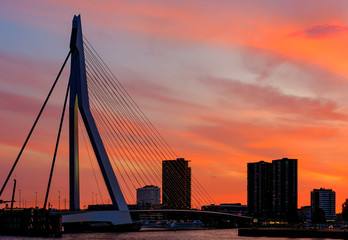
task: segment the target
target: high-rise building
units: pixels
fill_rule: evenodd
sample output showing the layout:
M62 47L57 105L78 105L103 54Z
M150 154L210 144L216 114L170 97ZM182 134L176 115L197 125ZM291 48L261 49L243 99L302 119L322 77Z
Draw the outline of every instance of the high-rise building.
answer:
M272 160L272 177L273 207L273 214L276 219L283 219L289 221L295 221L297 217L298 183L298 168L297 159L293 159L283 158L284 159Z
M272 164L264 161L259 161L261 162L249 163L247 165L247 179L248 177L247 185L247 189L248 193L247 196L248 212L249 216L265 218L269 217L272 210Z
M334 220L336 217L335 209L335 205L336 199L335 192L330 189L321 188L319 189L314 189L311 193L311 208L312 216L315 211L320 208L324 211L326 220Z
M160 188L156 186L152 185L147 185L142 188L138 188L137 191L137 205L141 207L151 207L160 205Z
M254 163L248 163L248 214L255 217L268 218L291 221L295 221L297 216L297 159L292 159L284 158L282 159L274 160L270 163L262 161Z
M179 158L175 160L164 160L162 163L162 203L164 208L187 209L191 209L191 169L188 164L190 162L183 158Z

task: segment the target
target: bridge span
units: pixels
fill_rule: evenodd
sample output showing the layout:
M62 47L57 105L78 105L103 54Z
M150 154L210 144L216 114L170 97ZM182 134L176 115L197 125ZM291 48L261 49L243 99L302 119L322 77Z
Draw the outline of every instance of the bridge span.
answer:
M251 217L238 215L229 213L212 211L205 211L190 209L191 210L177 209L153 209L149 210L129 210L133 221L142 221L165 220L181 220L186 221L201 220L206 226L211 227L217 228L236 227L243 227L251 225L252 219Z

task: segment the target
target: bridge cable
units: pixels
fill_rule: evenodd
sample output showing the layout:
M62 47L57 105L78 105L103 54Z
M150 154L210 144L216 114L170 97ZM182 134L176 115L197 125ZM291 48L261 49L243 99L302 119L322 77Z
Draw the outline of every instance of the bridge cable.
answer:
M108 97L108 102L113 106L116 106L116 109L112 108L113 112L121 117L124 121L128 132L131 131L131 136L135 138L134 140L141 145L142 152L146 152L148 155L149 153L147 149L151 150L153 149L148 146L148 142L151 146L151 142L149 142L143 130L130 114L124 106L122 103L119 108L118 106L117 108L117 104L113 105L113 103L117 103L116 102L115 99L110 99L112 98ZM101 76L104 81L108 86L105 86L106 89L110 89L109 87L111 87L107 81L104 76ZM109 93L118 98L119 94L115 92L114 92L111 88L112 94L109 90ZM145 140L140 136L144 136ZM128 105L126 107L130 108ZM114 112L116 110L118 113ZM158 155L157 151L155 150L157 154ZM152 153L153 155L153 151L151 151ZM139 140L141 139L142 141Z
M158 184L160 181L159 179ZM153 168L152 167L152 169L153 169ZM157 174L157 176L158 176L158 175ZM157 182L157 181L156 180L156 182Z
M134 139L132 135L128 134L126 134L125 126L123 122L117 114L115 118L115 116L108 113L108 115L111 119L112 117L115 123L116 122L118 126L117 129L121 129L122 131L121 133L119 130L119 132L123 137L124 142L127 142L129 147L131 147L133 150L134 146ZM108 104L106 105L109 110L115 108L110 107L109 101L108 101L105 93L102 93L105 97L102 99L104 103ZM99 91L104 91L100 88L99 86ZM102 94L98 94L99 97ZM96 81L97 83L101 81ZM109 111L104 111L104 112L108 112ZM94 76L94 78L98 78L96 77ZM103 107L104 109L105 110L105 107ZM129 137L128 135L129 135L131 136ZM130 146L133 146L133 149L132 147Z
M116 162L113 156L116 155L116 154L113 147L111 147L111 145L110 140L108 136L105 136L105 139L103 136L103 141L108 148L108 150L110 150L112 154L108 153L109 157L112 161L117 170L121 177L122 178L117 180L122 180L124 184L120 184L120 187L123 193L125 194L126 202L130 203L128 194L132 195L130 197L131 200L135 200L136 199L129 186L124 176L124 172L123 174L119 166ZM123 164L120 165L131 183L133 185L134 189L136 188L133 182L125 168ZM124 191L123 185L125 185L127 189L127 192Z
M129 102L130 100L128 99L130 99L134 102L135 106L136 104L134 101L125 90L122 86L117 79L110 70L100 57L99 55L90 44L86 38L84 36L84 41L86 48L88 54L90 55L89 58L92 58L94 63L93 65L97 64L98 65L99 64L98 70L104 72L100 74L107 76L107 78L112 78L106 71L105 69L108 69L108 73L109 71L113 76L113 77L119 84L123 90L126 94L126 98L128 94L129 97L127 98ZM201 192L199 194L202 198L211 202L214 202L201 185L195 178L196 177L192 176L192 183L193 183L192 187L196 188L197 187L198 192ZM134 113L132 109L134 109L134 105L130 102L133 106L133 108L129 107L129 105L130 104L126 103L128 107L131 111L132 113L129 112L125 114L128 119L130 118L134 121L130 121L131 124L133 128L134 128L136 132L138 127L142 132L142 129L146 129L144 130L147 131L147 128L140 128L139 127L139 123L136 118L138 117L136 116L131 116L135 114ZM144 133L145 140L141 138L144 142L147 147L148 140L145 134ZM125 102L124 98L122 96L123 94L114 94L113 96L117 95L115 96L121 95L122 99ZM118 93L120 92L115 87L111 80L111 83L114 87ZM138 138L137 137L137 141L143 146L144 146ZM151 123L147 118L147 122L146 120L145 123L149 122L151 125ZM142 110L137 106L140 112ZM99 56L99 59L100 59L102 63L100 63L100 62L98 59ZM108 86L110 86L109 83L110 82L107 82ZM161 135L159 133L159 136L163 139ZM110 93L110 88L105 88L108 89ZM148 155L146 148L144 148L147 153ZM96 57L93 55L97 55L98 57ZM147 117L142 113L144 115L145 119ZM171 147L167 144L168 147L170 148ZM195 198L194 194L192 197ZM124 113L122 110L118 110L118 111L122 111ZM153 151L151 151L152 153L153 154L154 154ZM141 121L140 124L143 124ZM153 128L158 132L154 127ZM96 60L93 58L97 58ZM151 148L148 149L153 150ZM155 150L157 154L158 154L156 150ZM90 48L88 47L89 45L90 47ZM95 52L95 54L92 53ZM105 67L105 68L103 67L104 65ZM122 106L124 106L123 103ZM135 126L133 125L134 123L135 125ZM138 146L140 145L138 144L137 144ZM128 128L129 130L129 125ZM174 152L173 150L172 153ZM87 41L87 45L86 43Z
M100 95L99 93L98 95ZM92 94L93 94L93 93L92 92ZM123 128L122 127L122 129L123 129ZM134 159L134 156L133 157Z
M46 209L46 206L47 202L52 179L55 162L58 149L61 132L62 127L64 119L65 112L68 95L70 87L70 77L69 79L65 97L63 108L62 112L61 117L59 128L56 143L54 153L51 167L49 179L47 187L45 199L43 209Z
M133 124L133 126L134 128L137 133L138 134L131 134L135 136L139 135L138 131L137 130L138 126L139 128L138 124L135 128L134 126ZM147 153L148 154L149 154L145 147L144 146L141 142L140 140L141 147L142 146ZM134 123L134 118L133 121L130 121L131 125ZM113 96L117 96L120 94L115 94L114 92ZM145 142L145 143L148 148L147 142L146 144L146 140ZM145 139L147 139L146 136L145 134ZM127 113L126 116L127 119L129 116L127 117ZM152 154L154 154L153 151L152 152L151 150ZM108 90L111 88L107 88ZM132 129L131 131L134 133ZM152 150L151 148L148 149ZM157 150L156 153L158 154ZM130 128L129 125L128 128ZM142 130L141 127L140 130ZM192 197L195 198L195 196ZM88 51L88 48L87 49ZM127 124L127 121L126 122ZM138 140L139 142L139 139Z
M139 132L137 132L137 128L139 128L138 124L135 128L133 124L134 120L132 121L130 121L130 123L137 133L137 134L134 134L134 133L131 127L127 124L125 125L127 125L127 129L130 129L132 132L133 133L132 136L134 135L135 136L140 135ZM148 156L149 152L148 153L147 148L144 148L144 146L140 140L136 136L137 142L138 140L137 145L138 146L139 146L138 142L141 144L140 146L143 147L139 149L145 149L141 151L144 153L145 151ZM117 96L120 94L115 94L114 92L113 96ZM146 142L145 142L146 146L151 150L151 148L149 148ZM110 89L111 88L105 87L106 89ZM126 118L128 118L129 116L127 117L127 112L126 114ZM119 110L117 111L121 111L123 110ZM152 150L152 154L154 154ZM127 120L126 123L128 122ZM158 155L157 151L156 152ZM142 139L141 137L140 139ZM144 141L146 140L142 140ZM141 131L141 128L140 129ZM146 139L146 136L145 137Z
M133 134L130 135L133 136L133 135L136 136L137 140L138 141L139 141L142 146L142 148L140 147L138 148L142 149L143 154L144 153L143 148L147 153L148 154L149 154L146 149L145 147L144 149L144 145L141 144L141 140L140 142L139 139L138 140L137 135L139 135L139 132L138 134L134 134L134 133L132 129L127 123L129 121L125 121L127 126L126 128L125 125L122 129L126 129L125 128L129 129L131 130ZM87 55L87 61L89 57L87 54L86 57ZM139 145L136 141L137 146L139 146ZM117 97L117 94L112 95L114 96L116 95ZM129 122L132 124L132 121ZM101 81L97 81L95 82L99 82ZM136 139L131 138L134 140ZM97 95L100 96L100 94ZM120 121L121 123L123 122L121 121ZM88 63L87 66L88 68ZM106 88L108 89L107 86ZM97 78L96 76L95 78ZM118 111L120 111L119 109ZM136 131L136 128L135 129Z
M142 131L142 128L140 128L138 122L135 120L134 122L134 118L136 118L136 115L135 117L129 116L129 114L133 114L134 116L134 112L133 112L131 107L128 106L130 105L126 103L128 107L133 113L129 113L128 116L130 119L131 117L133 121L131 121L131 125L132 124L135 122L136 127L133 129L137 130L137 128L141 129L139 130ZM113 91L113 96L115 96L115 95L117 96L121 94L115 94ZM116 87L113 84L113 86L116 90L119 93ZM145 134L144 133L145 139L147 139ZM121 95L122 99L124 98ZM153 147L151 143L150 143L152 147ZM147 130L146 128L143 129ZM108 87L107 89L109 89Z
M132 154L132 158L134 159L135 158ZM114 128L113 127L113 129L114 129ZM110 130L111 132L111 129ZM112 149L112 148L111 147L111 149ZM127 156L127 158L128 158L128 157ZM131 170L131 169L130 168L130 170ZM157 182L157 181L156 180L156 182ZM145 184L144 183L144 185L145 185Z
M104 129L107 128L109 132L112 132L117 133L115 129L111 123L104 114L101 114L99 110L97 113L97 114L99 118L104 124ZM126 153L127 151L129 155L130 153L130 152L126 145L121 140L122 144L122 147L121 144L117 140L113 134L112 137L116 142L118 146L120 146L121 151L123 152L124 156L130 156ZM129 162L132 164L133 170L134 168L139 175L140 175L135 167L128 157L127 157ZM125 162L129 170L130 169L131 169L128 165L128 164L129 163ZM94 97L94 93L95 92L91 91L92 97ZM95 107L95 103L94 102L90 102L94 105ZM117 148L115 149L120 149L115 146L117 145L113 145ZM144 181L141 177L142 182L144 182ZM140 187L140 183L138 181L138 183ZM125 148L126 150L126 151L124 150Z
M84 142L88 155L89 160L91 165L94 177L96 182L97 188L101 198L102 202L103 205L103 200L101 192L98 181L96 175L95 170L93 166L91 157L87 143L85 135L85 133L86 132L82 131L82 135ZM78 121L80 128L81 130L82 128L82 126L81 121Z
M93 51L97 57L100 60L102 68L107 72L108 72L108 76L110 76L110 78L115 80L115 83L119 85L124 94L129 100L130 103L139 114L139 115L144 121L147 125L150 125L150 129L154 131L157 134L158 138L162 140L162 143L168 147L174 155L174 156L178 157L177 156L174 151L170 148L169 144L168 144L157 130L152 124L134 100L124 88L117 78L103 60L98 53L89 42L88 39L83 36L86 41L85 47L86 46L90 46L90 47Z
M125 121L127 126L127 127L125 128L130 129L132 128L128 125L127 121ZM137 135L140 135L138 134L134 134L134 131L132 135L134 135L137 139ZM115 95L117 96L118 95L116 94L112 96L116 96ZM145 151L148 151L146 149L145 147ZM117 111L121 111L123 110L119 110ZM132 120L130 123L132 124ZM98 94L99 96L101 95L99 94ZM136 127L135 130L137 130ZM136 140L139 141L139 139ZM108 99L110 99L109 97ZM123 127L122 129L124 129ZM121 115L122 117L122 114ZM121 122L122 124L122 121Z
M8 175L0 191L0 197L3 192L7 184L7 183L13 172L23 151L27 144L28 140L29 140L34 129L49 99L63 70L69 57L71 53L71 51L70 50L58 74L45 100L43 105L40 110L38 115L35 120L33 125L18 155Z
M122 95L123 95L113 83L107 75L103 69L100 71L104 72L104 74L106 77L103 76L103 78L110 88L109 87L105 88L108 89L111 95L115 96L118 98L119 95L121 97L120 102L124 102L127 108L123 107L122 107L123 111L122 110L118 110L122 112L123 112L126 117L127 119L131 119L133 121L129 121L132 125L136 132L137 131L138 128L140 132L141 131L144 136L145 140L142 141L147 145L148 144L149 144L153 147L151 142L150 142L146 136L147 135L149 135L147 129L146 127L142 128L138 126L142 124L141 120L140 123L137 119L137 117L129 103L128 103ZM114 92L111 88L112 87L116 90L117 93ZM108 83L105 78L109 78L109 82ZM112 86L111 87L109 83L110 81ZM120 105L123 106L125 105L123 104ZM146 132L147 132L146 134L143 133ZM97 62L99 62L98 59ZM112 93L110 92L111 90L112 92ZM134 135L137 136L137 135L138 134ZM158 151L156 150L155 150L156 152ZM87 49L88 51L88 46ZM144 128L144 132L143 131Z
M98 111L96 115L93 116L98 120L98 129L104 130L109 124L104 119ZM128 171L126 171L124 166L122 163L121 166L126 174L127 176L134 188L136 188L128 173ZM104 142L109 146L110 146L110 142L109 138L111 138L107 135L105 138L103 133L101 133L103 139L107 141ZM116 146L114 142L113 144L115 145L113 147L109 147L110 150L114 152L113 148L117 150L119 155L123 155L120 152L119 147ZM128 183L124 180L124 178L122 173L123 172L119 170L118 163L117 165L113 158L112 157L114 164L121 175L121 176L125 183ZM89 102L92 104L92 107L95 107L95 105L93 102ZM133 171L129 171L133 174L134 175ZM127 188L129 189L128 185L126 184ZM123 152L123 148L121 148L122 150ZM102 124L104 124L103 125L99 125ZM126 164L128 164L127 161ZM130 169L129 166L128 169ZM104 125L104 127L102 126Z
M129 181L133 186L134 190L136 188L133 181L128 172L125 168L123 163L120 164L121 166L115 162L114 156L118 154L121 155L117 146L113 143L114 147L110 145L112 145L112 141L108 135L104 136L106 137L103 136L103 141L108 148L109 151L108 152L109 157L112 161L117 170L121 177L122 178L118 180L122 180L127 189L127 192L123 191L123 187L121 184L120 187L122 191L122 192L126 194L126 193L132 195L129 197L133 200L136 199L133 194L125 178L124 174L125 174ZM114 148L115 150L115 147L118 153L116 154ZM103 127L102 129L104 132L105 127ZM122 172L120 168L124 169L123 170L123 172ZM98 116L98 121L100 117ZM105 123L101 123L104 124L105 126ZM130 173L134 174L133 172ZM110 153L111 150L111 155ZM117 161L120 162L122 161Z
M105 115L102 114L108 123L108 126L112 126L111 127L114 133L115 132L117 131L115 129L116 128L120 135L122 139L121 141L127 152L130 154L130 149L132 149L132 147L129 140L129 138L127 142L127 137L122 134L122 132L120 132L120 129L122 129L119 122L116 122L118 126L117 128L114 123L114 125L108 119ZM149 180L146 175L147 174L144 174L143 170L138 164L138 163L134 157L133 155L133 160L135 160L135 162L138 166L138 167L143 174L147 181L149 181ZM107 112L107 111L103 105L101 105L100 100L97 100L100 105L101 109L102 107L103 112ZM114 126L116 127L114 129ZM93 92L92 93L93 95Z
M110 98L106 97L104 100L106 104L108 104L109 111L110 109L116 114L114 115L109 114L114 118L114 120L120 123L124 133L125 133L126 130L128 134L125 135L131 137L127 139L133 144L133 148L134 146L133 142L134 143L138 146L139 146L138 142L140 142L140 144L143 144L139 141L138 137L139 133L135 134L135 133L131 127L132 122L127 120L125 121L121 110L116 105L117 111L122 114L119 114L115 113L115 107L111 107L110 108L111 104ZM144 147L145 151L146 151L146 147L145 149L144 146L142 146L143 148L135 148L138 152L139 155L140 153L138 149L141 149L142 153L144 153L143 149ZM116 120L114 116L116 116L117 120ZM134 130L137 131L137 129ZM101 81L96 81L99 82Z
M135 124L134 118L128 114L127 113L127 109L126 109L123 107L117 107L117 104L116 106L117 110L120 116L124 119L126 119L125 123L127 131L131 131L132 133L131 137L132 136L136 136L135 137L134 141L135 139L138 145L138 143L143 147L140 149L144 149L147 154L149 154L150 153L146 150L148 149L152 149L148 146L147 142L140 137L140 139L142 139L142 141L140 141L138 136L142 136L141 135L138 131L138 130L144 135L145 139L147 139L146 136L142 130L136 122ZM112 90L112 95L117 97L117 99L119 94L118 94L113 91ZM112 104L111 101L112 100L108 100L109 104ZM107 84L106 80L102 75L102 77L106 83ZM148 148L146 148L145 149L144 143L146 146ZM110 89L109 88L105 86L106 89ZM115 108L111 108L114 110L115 110ZM111 97L107 98L110 99L110 98ZM114 106L116 105L111 105ZM124 117L121 116L126 116ZM135 133L136 131L136 135Z

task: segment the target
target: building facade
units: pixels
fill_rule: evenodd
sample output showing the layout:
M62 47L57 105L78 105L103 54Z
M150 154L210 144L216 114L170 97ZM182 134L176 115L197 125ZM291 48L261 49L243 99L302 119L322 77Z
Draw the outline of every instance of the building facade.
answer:
M265 218L269 217L272 210L272 164L264 161L253 163L247 163L247 193L248 215L259 218Z
M298 189L297 184L297 159L292 159L285 158L281 159L273 160L272 163L262 161L254 163L248 163L248 183L247 187L248 193L248 215L259 218L268 219L283 220L292 222L296 220L297 214L297 193Z
M336 197L335 192L330 189L321 188L319 189L314 189L311 193L311 208L312 216L315 211L320 208L324 211L326 220L332 220L336 219L335 206L336 201Z
M248 209L246 205L242 205L241 203L223 203L219 205L212 204L210 205L205 205L201 207L201 210L204 211L215 211L233 214L242 216L247 215L247 211Z
M283 158L284 159L272 160L272 184L273 200L272 204L273 208L273 212L275 219L283 219L289 221L296 221L297 215L298 191L298 166L297 159L293 159Z
M147 185L142 188L138 188L137 191L137 205L140 207L145 208L149 208L160 205L160 188L156 186L152 185Z
M309 221L311 217L311 206L303 206L299 209L298 210L298 216L300 220L304 222L305 221Z
M189 166L189 162L183 158L179 158L175 160L164 160L162 163L162 203L164 208L185 209L191 209L191 169Z

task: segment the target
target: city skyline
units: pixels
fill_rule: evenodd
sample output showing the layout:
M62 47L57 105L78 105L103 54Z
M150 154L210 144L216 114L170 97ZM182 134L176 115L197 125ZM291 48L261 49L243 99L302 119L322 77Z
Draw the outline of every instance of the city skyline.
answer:
M341 205L348 196L345 188L348 150L347 98L346 93L348 77L345 43L348 37L348 18L344 15L348 8L348 3L343 1L317 2L314 10L312 4L299 1L264 1L254 3L218 1L194 1L187 3L143 1L122 2L62 1L4 1L0 10L0 24L2 28L0 48L0 92L0 154L0 185L11 166L68 50L72 16L81 12L84 33L156 127L179 155L192 160L190 164L198 179L217 203L228 202L247 202L246 162L286 157L298 159L299 181L299 207L310 204L309 191L319 187L336 189L336 211L340 212ZM35 201L35 193L45 188L53 147L51 140L56 133L56 120L61 104L61 97L57 94L45 115L46 119L29 144L16 171L18 186L26 200ZM67 198L67 137L62 142L53 184L55 196L61 190L61 199ZM81 179L89 186L90 165L82 143ZM91 192L99 192L91 183L91 189L82 185L82 196L86 202L90 200ZM68 73L64 71L65 82L58 87L63 94ZM32 179L39 174L43 176L41 180ZM42 202L43 194L38 194L38 201ZM11 184L6 193L11 192Z

